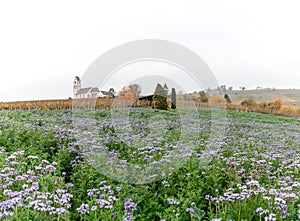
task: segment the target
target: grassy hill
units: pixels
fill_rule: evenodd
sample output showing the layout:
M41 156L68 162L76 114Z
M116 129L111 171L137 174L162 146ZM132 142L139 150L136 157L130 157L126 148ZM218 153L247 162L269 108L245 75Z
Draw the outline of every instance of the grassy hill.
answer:
M275 90L247 90L241 91L243 90L238 90L226 91L225 93L229 95L233 103L239 103L241 102L243 98L252 98L256 100L254 101L261 102L266 102L273 101L277 99L281 99L284 105L292 106L296 106L300 107L300 89L277 89Z

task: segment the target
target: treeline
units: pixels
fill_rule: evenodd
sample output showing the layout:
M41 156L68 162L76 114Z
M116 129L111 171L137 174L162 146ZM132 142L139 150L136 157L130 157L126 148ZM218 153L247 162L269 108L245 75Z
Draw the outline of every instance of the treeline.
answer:
M225 108L228 110L232 110L250 112L255 112L269 114L274 114L279 115L296 117L300 117L300 108L295 106L289 106L283 105L282 100L278 99L274 101L266 102L257 102L252 98L245 98L238 104L232 103L229 96L226 93L223 98L219 95L214 95L210 96L200 92L198 98L194 99L194 101L197 107L214 107Z
M271 114L281 115L285 116L300 117L300 108L295 106L289 106L283 105L282 100L278 99L274 101L268 102L256 102L254 99L250 98L244 98L240 104L227 104L227 109L236 109L245 111L249 111L262 113Z
M293 106L285 106L280 99L268 102L257 102L252 98L244 98L241 103L237 104L232 103L229 96L226 93L223 98L219 95L208 95L202 91L202 92L197 93L197 96L193 96L192 103L190 99L186 99L182 96L178 96L176 98L175 89L172 93L171 98L167 99L163 96L154 97L154 101L153 105L161 105L160 102L164 105L162 109L167 109L167 107L174 109L176 106L189 108L195 106L202 109L204 107L209 108L216 107L231 110L251 112L256 112L270 114L283 115L287 116L300 117L300 108ZM138 107L149 107L148 101L139 101L136 104L132 97L119 96L116 98L111 98L83 99L77 99L73 100L73 98L57 100L45 100L27 101L5 102L0 102L0 110L69 110L75 107L75 108L110 109L113 105L116 107L125 107L132 106L133 102ZM159 101L163 98L163 102Z

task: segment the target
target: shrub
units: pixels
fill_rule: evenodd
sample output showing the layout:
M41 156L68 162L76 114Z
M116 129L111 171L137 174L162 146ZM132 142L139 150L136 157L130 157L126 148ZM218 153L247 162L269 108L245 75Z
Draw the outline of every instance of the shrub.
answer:
M210 97L209 100L209 104L213 105L217 105L224 104L224 100L221 96L217 95L214 95Z
M241 103L242 106L253 107L257 106L256 105L256 101L252 98L244 98Z
M206 93L204 92L206 91L201 91L200 90L199 95L200 102L208 102L208 97Z
M292 116L297 116L297 112L299 112L299 109L297 107L289 106L282 106L278 112L277 113L281 115Z

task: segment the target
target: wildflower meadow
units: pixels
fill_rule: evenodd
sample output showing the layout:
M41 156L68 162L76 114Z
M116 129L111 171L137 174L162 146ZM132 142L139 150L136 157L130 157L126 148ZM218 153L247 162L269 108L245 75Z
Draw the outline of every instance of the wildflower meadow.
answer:
M198 110L197 115L186 110L180 117L175 110L159 110L137 108L132 111L127 123L123 125L109 110L98 110L93 112L93 124L89 125L91 118L87 115L78 119L74 125L74 114L71 110L49 111L38 110L24 111L12 111L4 110L0 112L0 220L79 220L90 221L99 220L103 221L148 220L152 221L225 220L300 220L300 156L299 152L300 136L300 119L296 118L255 113L232 111L223 111L226 117L226 122L213 117L210 110ZM130 164L141 165L152 165L154 174L144 174L144 183L138 183L139 176L123 177L121 168L113 167L117 164L125 167ZM113 169L102 164L101 157L102 153L107 153L106 157L111 164ZM162 169L161 162L170 162L168 170ZM204 163L203 152L209 155L210 160ZM119 180L110 177L105 172L116 174ZM93 127L98 134L88 134ZM168 173L155 178L162 170ZM177 165L178 159L183 159L182 164ZM121 182L128 179L134 182ZM218 137L219 131L223 135ZM173 156L174 150L177 155Z

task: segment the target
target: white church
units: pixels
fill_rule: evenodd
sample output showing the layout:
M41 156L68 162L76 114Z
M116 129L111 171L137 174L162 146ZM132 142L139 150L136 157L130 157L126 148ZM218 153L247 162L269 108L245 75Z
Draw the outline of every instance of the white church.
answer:
M81 88L81 79L77 76L75 76L75 78L73 82L73 97L74 99L79 98L90 98L107 97L114 97L114 94L110 92L98 90L100 89L97 87L93 87Z

